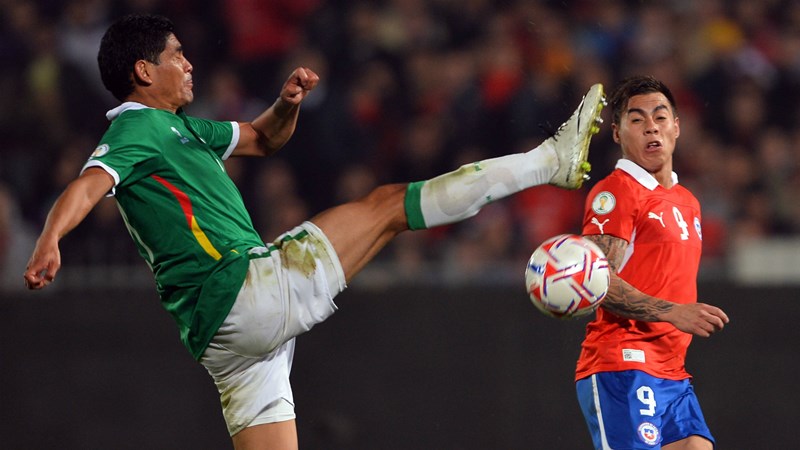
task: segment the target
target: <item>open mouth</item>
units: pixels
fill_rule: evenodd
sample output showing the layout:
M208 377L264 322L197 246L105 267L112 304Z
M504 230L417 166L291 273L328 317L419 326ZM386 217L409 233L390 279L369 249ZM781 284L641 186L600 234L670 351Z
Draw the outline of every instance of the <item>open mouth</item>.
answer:
M649 150L653 150L658 149L662 147L662 145L660 141L651 141L653 142L649 142L646 147Z

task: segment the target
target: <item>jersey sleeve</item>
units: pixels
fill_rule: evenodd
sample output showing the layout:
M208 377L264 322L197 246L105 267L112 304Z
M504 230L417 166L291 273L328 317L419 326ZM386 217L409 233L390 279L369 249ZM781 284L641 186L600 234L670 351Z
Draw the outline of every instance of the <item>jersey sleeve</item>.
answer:
M223 122L215 121L188 116L184 117L188 124L203 142L210 146L213 151L223 160L227 159L232 153L239 141L239 124L236 122Z
M117 187L131 185L151 174L154 166L162 157L160 150L153 145L147 145L152 141L142 134L139 127L112 127L106 133L99 144L81 170L81 174L89 168L96 167L101 168L112 176L114 180L114 185L108 195L113 196L116 192Z
M635 198L635 191L618 177L611 176L594 185L586 201L582 235L610 235L631 242L637 216L638 204Z

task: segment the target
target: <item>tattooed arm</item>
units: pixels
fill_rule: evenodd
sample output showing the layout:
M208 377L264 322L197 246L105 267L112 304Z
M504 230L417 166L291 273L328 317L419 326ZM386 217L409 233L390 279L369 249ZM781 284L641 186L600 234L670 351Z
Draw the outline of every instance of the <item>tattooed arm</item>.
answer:
M587 235L583 237L598 245L605 253L611 268L611 280L608 293L602 304L603 308L616 315L630 319L648 322L669 322L682 331L704 337L708 337L713 333L722 329L729 320L726 314L719 308L702 303L686 304L675 303L648 295L640 291L619 277L616 273L621 264L628 245L628 241L608 235Z

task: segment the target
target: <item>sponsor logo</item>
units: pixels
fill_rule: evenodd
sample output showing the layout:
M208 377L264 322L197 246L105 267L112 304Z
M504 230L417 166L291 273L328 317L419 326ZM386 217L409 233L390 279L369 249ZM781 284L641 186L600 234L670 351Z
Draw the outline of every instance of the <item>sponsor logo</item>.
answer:
M596 225L598 228L600 232L600 234L604 234L604 225L610 220L608 219L607 219L602 222L600 222L596 217L592 217L591 223Z
M182 136L182 135L175 127L171 127L171 130L179 137L180 141L183 144L187 144L185 143L189 142L189 138Z
M662 226L662 228L666 228L663 220L663 212L657 214L653 212L648 212L648 218L658 220Z
M610 213L614 209L616 204L616 200L613 194L607 191L603 191L596 195L592 202L592 207L593 211L597 214L602 215Z
M637 430L639 438L646 444L653 446L659 442L660 438L660 432L657 426L649 422L644 422L640 424Z

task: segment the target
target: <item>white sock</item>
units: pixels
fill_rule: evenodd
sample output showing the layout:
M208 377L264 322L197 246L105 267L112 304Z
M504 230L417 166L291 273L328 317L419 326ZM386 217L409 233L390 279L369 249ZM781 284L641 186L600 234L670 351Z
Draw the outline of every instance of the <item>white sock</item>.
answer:
M441 175L429 180L409 184L406 194L405 207L410 229L422 229L457 222L473 216L486 204L536 185L547 184L558 169L558 159L550 141L545 141L542 145L525 153L513 154L464 165L457 170Z

